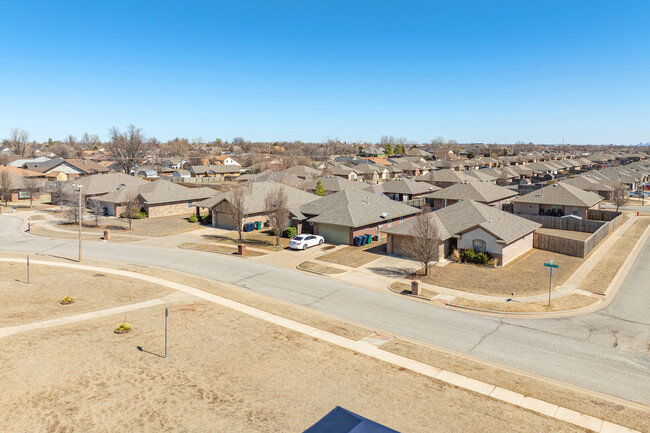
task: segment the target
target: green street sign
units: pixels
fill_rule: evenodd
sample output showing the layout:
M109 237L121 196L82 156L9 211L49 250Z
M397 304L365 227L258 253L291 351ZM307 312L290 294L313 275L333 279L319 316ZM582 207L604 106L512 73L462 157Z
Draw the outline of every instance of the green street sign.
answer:
M544 263L545 268L546 267L553 268L559 268L559 265L555 264L554 265L552 260L550 263Z

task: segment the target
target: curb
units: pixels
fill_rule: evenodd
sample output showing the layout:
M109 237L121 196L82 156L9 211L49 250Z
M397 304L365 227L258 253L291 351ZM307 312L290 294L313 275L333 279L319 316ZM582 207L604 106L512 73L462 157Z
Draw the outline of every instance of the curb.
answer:
M307 269L300 267L299 263L297 266L296 264L296 269L301 270L299 271L307 272L318 275L326 277L330 277L336 275L340 275L346 273L347 271L342 272L338 273L324 273L313 270Z

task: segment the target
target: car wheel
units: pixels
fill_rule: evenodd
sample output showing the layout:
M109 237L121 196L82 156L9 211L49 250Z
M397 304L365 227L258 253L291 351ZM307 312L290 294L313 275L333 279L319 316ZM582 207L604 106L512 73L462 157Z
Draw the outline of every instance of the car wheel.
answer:
M303 246L303 250L306 250L308 248L307 244L304 244Z
M319 245L322 245L324 242L324 240L322 239L320 240L319 241Z

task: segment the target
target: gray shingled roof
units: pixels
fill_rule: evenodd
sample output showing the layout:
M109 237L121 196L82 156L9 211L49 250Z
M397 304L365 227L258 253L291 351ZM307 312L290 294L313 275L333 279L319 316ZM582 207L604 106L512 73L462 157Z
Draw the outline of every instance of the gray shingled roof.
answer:
M475 178L469 177L462 171L457 171L449 169L443 169L433 172L429 173L425 175L416 177L416 181L435 182L449 182L458 183L466 181L473 182L479 182L479 180Z
M117 190L120 185L123 185L128 188L134 189L149 182L140 178L122 173L108 173L104 174L98 174L82 177L72 179L66 182L66 188L72 189L72 183L78 184L82 184L82 193L85 195L95 195L111 193Z
M427 194L423 197L437 199L460 200L472 200L483 203L489 203L505 199L516 196L517 193L507 188L489 183L481 182L472 182L468 183L458 183L438 191Z
M312 177L320 175L321 171L308 166L302 165L297 165L288 168L284 171L287 173L293 174L299 177L305 178Z
M366 187L368 184L361 182L353 181L343 178L336 176L332 176L328 177L322 177L311 181L305 184L305 189L310 190L315 190L318 182L320 180L325 191L330 192L337 192L345 189L354 188L358 189Z
M209 188L193 188L187 187L165 180L157 180L159 181L149 182L135 190L147 203L151 204L183 201L196 200L203 200L218 193L216 190Z
M419 209L392 200L382 195L375 194L357 189L348 189L326 196L307 204L300 206L300 211L307 216L312 216L309 221L317 223L323 223L351 227L359 227L419 213Z
M267 181L269 182L248 182L242 185L243 192L247 214L265 212L265 198L269 192L278 188L283 188L287 196L289 209L292 209L303 204L310 202L319 197L318 196L277 182ZM197 207L210 208L214 207L223 201L228 201L232 195L232 190L216 195L206 200L193 204Z
M431 218L436 225L440 236L443 240L479 227L507 244L520 238L532 232L542 226L540 224L471 200L465 200L434 212L429 213L384 230L385 233L411 235L414 231L419 218Z
M215 174L228 173L238 173L241 171L241 167L236 165L193 165L190 169L191 172L198 174L215 173Z
M381 187L384 193L417 195L438 190L441 188L425 183L427 182L419 182L409 179L399 179L383 183Z
M597 194L574 187L565 183L558 183L540 189L514 199L515 202L524 203L532 203L553 205L591 207L604 199Z

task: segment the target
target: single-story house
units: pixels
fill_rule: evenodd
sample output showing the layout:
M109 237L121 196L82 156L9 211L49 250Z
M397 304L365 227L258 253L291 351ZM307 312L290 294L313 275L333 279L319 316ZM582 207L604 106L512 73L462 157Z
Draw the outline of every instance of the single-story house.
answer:
M389 173L385 166L381 166L373 164L364 163L356 165L352 169L358 174L356 175L365 181L371 181L376 182L380 179L388 179Z
M227 155L222 155L220 156L214 157L213 160L214 161L216 165L232 165L241 167L241 164L236 161L229 156Z
M326 195L338 192L345 189L355 188L360 189L369 185L363 182L351 181L345 178L329 175L327 176L315 179L306 183L304 189L312 193L316 193L317 185L320 180Z
M295 165L284 170L287 174L292 174L302 179L312 179L320 175L321 171L308 166L302 165Z
M306 221L313 226L313 233L323 236L327 242L352 245L354 237L367 234L376 235L381 235L382 231L411 218L420 213L420 209L392 200L382 195L374 194L358 189L346 189L339 192L328 195L306 204L300 205L299 210L304 216L303 225Z
M557 183L536 190L514 199L514 213L519 214L564 216L565 215L574 215L582 218L586 218L588 209L600 210L600 204L603 199L601 196L592 192L586 191L565 183Z
M237 177L241 174L241 169L239 165L186 165L191 176L192 177L205 177L216 178L224 181L227 178L232 178Z
M71 184L82 185L82 193L86 200L95 197L114 192L124 187L134 189L138 187L149 183L149 181L123 173L117 172L111 173L98 174L77 178L66 183L66 188L70 193L73 188Z
M125 204L133 194L137 195L147 216L151 218L158 217L194 213L194 202L202 201L217 194L216 190L209 188L190 188L165 180L158 181L148 182L136 188L122 187L111 193L96 198L104 208L106 216L118 216L122 213Z
M560 181L560 183L564 183L581 189L586 191L590 191L595 193L607 200L611 199L615 186L612 185L607 181L592 178L590 175L584 175L580 176L567 178Z
M516 196L517 192L510 189L489 183L479 182L471 182L467 183L459 183L424 195L431 207L437 209L443 208L463 200L471 200L491 206L501 208L500 204L508 203L510 199Z
M245 204L246 214L243 223L261 221L268 225L268 221L267 210L265 206L265 199L268 194L278 188L282 188L287 195L288 207L290 211L290 218L294 219L296 217L300 222L304 218L298 210L299 206L315 200L318 196L287 185L271 181L259 182L246 182L241 186ZM228 214L228 209L233 192L233 189L213 196L207 199L194 204L198 213L200 208L205 208L209 209L212 216L212 226L223 229L236 230L235 224ZM297 228L302 229L299 225Z
M465 200L439 210L421 215L395 227L385 230L388 236L387 245L387 253L406 256L413 241L413 233L417 231L418 218L430 218L437 229L441 241L436 256L438 261L448 257L456 248L460 251L467 249L486 252L496 259L498 265L504 265L531 249L533 245L533 232L542 225L540 224L471 200Z
M432 172L416 177L415 180L421 182L426 182L441 188L445 188L458 183L467 182L479 182L477 178L469 177L466 173L448 169L444 169Z
M23 167L35 171L41 172L46 174L54 172L61 172L74 176L84 176L102 173L107 173L112 171L93 160L87 159L67 159L55 158L57 159L50 160L40 163L26 163Z
M356 172L352 169L346 166L336 166L325 170L331 175L344 178L352 181L356 181L358 176Z
M424 196L426 194L439 190L439 187L422 182L417 182L410 179L398 179L382 184L380 187L386 196L396 201L407 201Z

